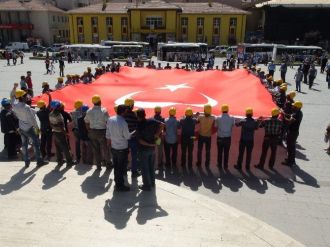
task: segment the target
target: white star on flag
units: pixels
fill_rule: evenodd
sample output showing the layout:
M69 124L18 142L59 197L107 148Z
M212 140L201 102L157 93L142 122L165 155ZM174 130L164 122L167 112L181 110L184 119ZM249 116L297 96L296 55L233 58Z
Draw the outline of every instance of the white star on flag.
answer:
M170 85L165 85L165 87L157 88L155 89L162 89L166 90L167 89L171 91L172 92L173 92L179 89L186 88L193 88L189 86L188 87L187 83L182 83L184 84Z

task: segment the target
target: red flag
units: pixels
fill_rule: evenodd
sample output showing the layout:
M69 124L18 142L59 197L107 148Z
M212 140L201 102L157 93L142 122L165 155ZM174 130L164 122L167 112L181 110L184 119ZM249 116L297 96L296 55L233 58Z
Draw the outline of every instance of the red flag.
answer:
M91 99L94 94L100 95L102 100L102 105L106 107L112 116L114 113L114 106L118 104L124 103L125 98L129 97L134 99L136 108L141 107L145 109L148 116L152 116L154 112L153 108L158 105L162 107L163 115L167 117L169 108L173 106L177 108L177 116L183 116L186 108L189 107L193 108L194 112L202 112L204 104L210 104L213 108L213 114L220 114L220 109L222 104L228 104L230 108L230 114L237 116L245 116L245 111L246 107L253 107L255 117L264 116L269 116L272 108L276 107L269 93L260 82L258 78L244 70L237 70L230 72L224 72L215 70L202 72L192 72L178 69L166 70L157 70L142 68L121 67L120 73L106 73L91 84L79 84L68 86L60 90L51 93L53 99L60 100L65 103L67 112L74 109L74 100L81 99L86 104L92 106ZM34 105L40 99L47 100L46 94L33 98Z

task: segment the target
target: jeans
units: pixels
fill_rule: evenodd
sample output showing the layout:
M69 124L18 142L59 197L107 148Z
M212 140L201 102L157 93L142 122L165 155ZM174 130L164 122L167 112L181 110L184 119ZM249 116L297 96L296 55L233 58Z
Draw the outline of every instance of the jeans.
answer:
M155 173L154 168L155 154L155 150L152 148L148 148L144 149L140 149L138 153L139 155L139 159L141 163L141 167L142 175L143 185L147 187L151 187L151 186L155 185Z
M67 140L66 134L62 132L54 132L53 134L54 136L56 151L57 162L60 163L64 162L63 161L63 152L64 154L66 159L66 163L68 164L72 164L73 160L72 161L72 156L70 152L69 147Z
M296 91L301 92L301 81L296 81Z
M237 166L240 168L242 167L242 163L245 150L245 148L247 152L246 157L246 168L250 168L250 164L251 160L252 152L254 144L254 141L252 140L248 141L242 140L240 140L239 147L239 154L237 162Z
M28 144L30 138L32 140L32 144L34 149L37 162L42 162L42 160L40 152L40 144L39 139L35 132L33 127L31 127L28 131L20 130L21 137L22 141L22 146L23 158L26 164L30 162L30 160L28 152Z
M287 135L287 150L288 156L287 163L292 166L293 165L295 164L296 148L296 141L299 135L299 132L297 131L289 131Z
M132 172L136 172L138 168L138 164L137 151L137 141L136 137L134 137L129 140L128 141L128 146L130 150L131 156L131 162L132 162L131 166L131 170Z
M47 130L45 131L41 131L41 133L40 148L42 157L46 157L47 155L50 159L51 155L52 145L52 132L51 130Z
M269 167L272 168L274 167L276 156L277 147L279 138L276 136L265 136L263 142L262 147L262 151L259 163L259 166L264 167L264 165L266 158L269 147L271 149L271 153L269 161Z
M177 157L177 150L178 144L176 143L173 144L167 143L165 140L164 145L165 157L166 161L166 165L170 165L172 161L172 165L174 166L176 165Z
M231 137L218 137L217 140L218 154L217 159L219 168L220 167L222 167L222 156L224 156L224 168L228 168L228 164L229 154L231 143Z
M124 186L124 176L126 175L128 158L128 149L118 150L112 148L111 151L113 160L114 170L114 178L116 186L119 187Z
M182 154L181 159L181 163L184 167L186 164L187 150L188 152L188 166L190 167L192 166L193 158L194 141L195 140L190 137L182 137L181 146Z
M211 137L202 136L200 135L198 139L198 144L197 161L197 165L201 165L202 157L202 152L204 144L205 144L206 157L205 164L207 166L209 166L210 162L210 157L211 141Z

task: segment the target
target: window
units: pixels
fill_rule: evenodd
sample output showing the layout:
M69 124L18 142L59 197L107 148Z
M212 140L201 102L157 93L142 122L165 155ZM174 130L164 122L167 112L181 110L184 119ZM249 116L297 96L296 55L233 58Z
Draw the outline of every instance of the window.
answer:
M62 24L65 20L64 16L61 17L62 22Z
M124 26L128 26L128 21L127 17L122 17L121 20L121 25Z
M92 38L92 43L96 44L99 43L99 36L97 35L93 35Z
M96 17L91 17L91 25L93 26L97 26L98 24L98 18Z
M83 18L81 17L77 17L77 25L83 25Z
M220 43L220 37L218 36L212 36L212 45L215 46L219 45Z
M69 30L66 30L66 37L69 37Z
M213 21L213 26L216 27L220 27L220 18L214 18Z
M54 15L53 18L53 22L56 22L56 19Z
M106 25L108 26L112 26L113 24L113 22L112 17L106 17Z
M197 18L197 26L204 26L204 18Z
M237 18L230 18L230 26L237 26Z
M182 19L181 17L181 26L188 26L188 18L187 17L183 17Z
M83 34L79 34L78 37L78 43L84 43L85 39L84 40L84 35Z
M147 17L146 20L146 26L150 27L148 28L152 27L157 28L163 27L163 21L162 17Z
M58 22L60 22L60 16L58 16L57 19Z

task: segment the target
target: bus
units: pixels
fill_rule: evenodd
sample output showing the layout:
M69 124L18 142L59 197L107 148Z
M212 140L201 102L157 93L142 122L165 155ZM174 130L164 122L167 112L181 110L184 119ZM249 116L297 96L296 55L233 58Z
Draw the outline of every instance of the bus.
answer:
M120 45L133 46L138 45L142 46L143 49L142 50L143 55L147 56L145 57L150 57L151 49L150 44L148 42L130 41L116 41L106 40L102 40L100 44L101 45L111 47L115 45Z
M177 62L189 62L192 58L193 56L197 56L198 60L202 58L207 59L208 57L208 48L207 44L203 43L182 43L170 42L168 43L158 43L157 50L157 56L158 60L164 61Z
M311 61L318 61L324 52L322 48L317 46L285 46L283 47L278 47L276 53L276 60L279 61L283 60L283 59L287 60L289 56L293 56L293 61L302 62L306 59L308 59Z
M143 46L141 45L113 45L111 48L111 53L110 57L113 58L126 58L130 56L133 58L137 58L139 57L143 58Z
M264 43L258 44L250 44L244 43L239 45L240 49L239 48L242 57L245 61L251 59L253 59L254 62L259 63L267 63L268 61L275 60L277 51L277 49L281 47L285 47L284 45L276 44L268 44Z
M66 45L65 47L65 51L68 52L70 51L75 57L79 56L83 60L88 60L91 58L91 54L94 53L95 56L100 58L102 60L107 60L110 58L111 52L111 47L104 46L97 44L74 44L70 45Z

